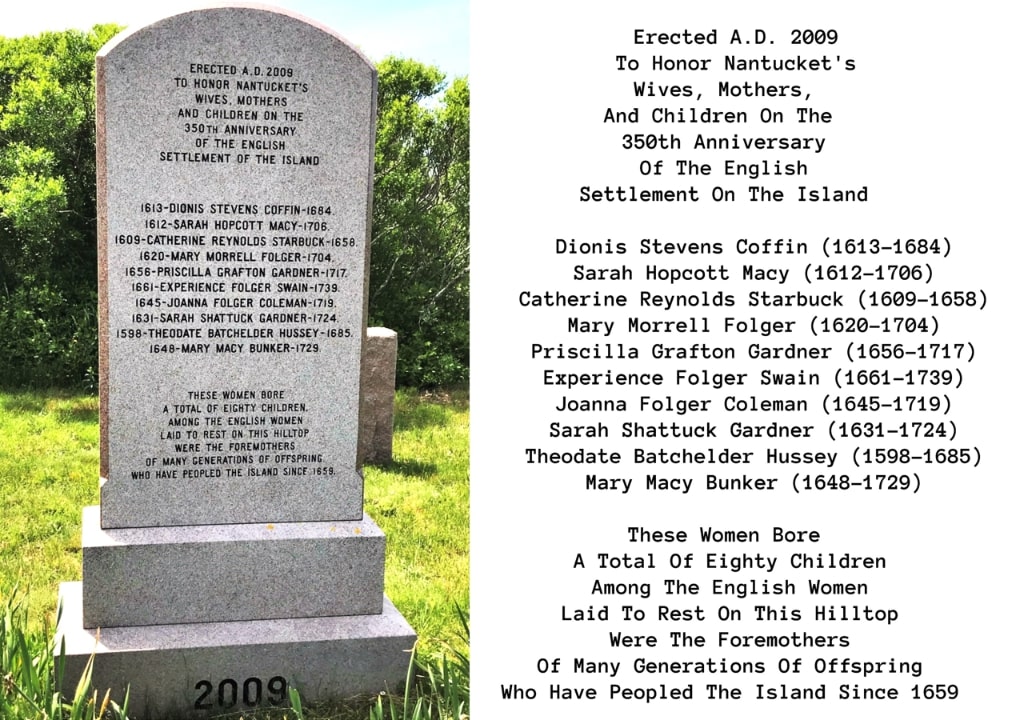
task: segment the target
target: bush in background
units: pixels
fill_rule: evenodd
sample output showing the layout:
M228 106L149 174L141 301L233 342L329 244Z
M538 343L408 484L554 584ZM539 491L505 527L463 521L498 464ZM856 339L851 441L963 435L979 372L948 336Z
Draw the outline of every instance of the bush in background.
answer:
M89 33L71 30L15 39L0 38L0 378L8 385L96 388L98 350L96 320L97 292L94 55L120 28L99 24ZM469 91L466 77L447 84L440 70L411 60L388 58L379 63L379 102L371 259L369 322L399 333L398 385L428 387L465 381L468 375Z

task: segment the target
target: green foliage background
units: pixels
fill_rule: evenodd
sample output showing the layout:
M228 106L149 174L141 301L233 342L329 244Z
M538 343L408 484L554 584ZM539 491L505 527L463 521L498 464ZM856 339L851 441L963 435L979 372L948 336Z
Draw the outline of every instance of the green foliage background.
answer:
M0 385L94 389L97 382L97 269L96 262L94 57L99 48L119 30L115 25L97 25L88 33L72 30L16 39L0 38ZM399 332L398 385L426 387L463 382L468 376L469 134L469 87L466 77L448 83L440 70L412 60L389 58L379 63L379 90L369 323Z

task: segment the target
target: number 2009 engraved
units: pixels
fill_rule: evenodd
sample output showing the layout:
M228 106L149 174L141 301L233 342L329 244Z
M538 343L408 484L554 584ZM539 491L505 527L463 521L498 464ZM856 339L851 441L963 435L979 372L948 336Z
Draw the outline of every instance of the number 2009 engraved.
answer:
M265 696L263 692L263 681L259 678L249 678L240 683L230 678L221 680L216 687L210 680L202 680L195 684L195 689L201 693L195 701L194 708L200 710L216 708L223 709L233 708L240 702L246 707L255 707L265 702L274 705L282 704L287 696L287 680L281 676L274 676L265 683Z

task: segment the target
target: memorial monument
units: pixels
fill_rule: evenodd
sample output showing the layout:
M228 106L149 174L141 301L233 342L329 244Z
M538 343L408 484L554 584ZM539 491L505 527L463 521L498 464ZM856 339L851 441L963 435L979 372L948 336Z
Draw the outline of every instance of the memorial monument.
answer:
M396 689L405 677L415 633L383 594L384 535L364 512L359 433L374 144L376 77L372 64L333 31L291 13L262 6L233 5L181 13L115 37L96 58L100 339L101 504L83 512L83 582L61 585L58 637L68 656L65 689L72 688L94 652L93 685L119 694L130 684L130 715L240 711L257 706L286 704L290 687L307 700Z

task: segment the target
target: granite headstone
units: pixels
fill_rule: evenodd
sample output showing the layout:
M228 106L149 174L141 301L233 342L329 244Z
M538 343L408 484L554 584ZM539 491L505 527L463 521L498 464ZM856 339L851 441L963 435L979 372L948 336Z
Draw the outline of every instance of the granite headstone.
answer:
M286 702L287 689L295 686L307 700L396 688L404 677L415 633L383 594L384 535L363 510L359 423L374 143L376 76L372 64L335 32L286 11L253 5L228 5L178 14L118 36L97 57L97 144L100 310L101 504L83 513L83 582L62 584L59 635L68 655L68 688L95 650L94 685L120 692L130 683L132 714L223 712Z

